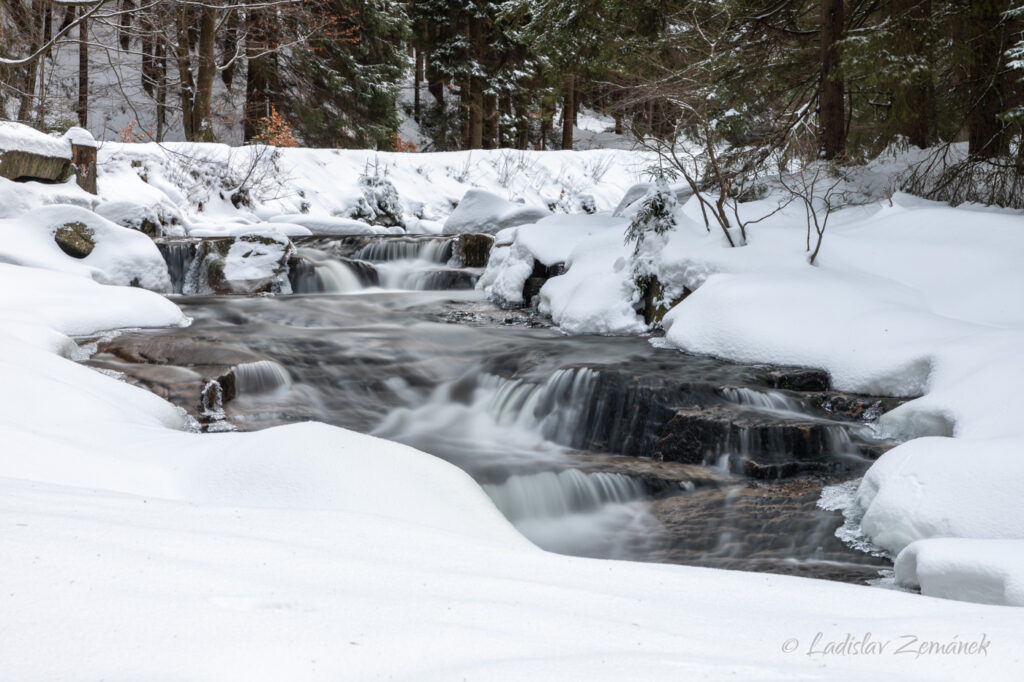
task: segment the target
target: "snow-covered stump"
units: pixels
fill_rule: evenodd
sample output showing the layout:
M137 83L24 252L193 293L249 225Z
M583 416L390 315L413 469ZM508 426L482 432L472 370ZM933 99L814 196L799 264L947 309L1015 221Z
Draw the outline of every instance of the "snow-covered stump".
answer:
M71 148L72 152L72 164L76 171L76 181L79 187L92 194L97 195L97 149L94 143L77 143L73 142Z

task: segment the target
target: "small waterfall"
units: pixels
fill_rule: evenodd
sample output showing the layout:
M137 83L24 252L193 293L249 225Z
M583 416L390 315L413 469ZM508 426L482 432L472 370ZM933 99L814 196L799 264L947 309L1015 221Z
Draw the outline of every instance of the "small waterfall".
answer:
M644 485L626 475L607 473L585 473L575 469L569 469L559 472L546 472L511 476L502 484L486 484L482 486L505 516L514 523L529 519L555 518L573 514L592 512L609 503L624 503L644 498L646 492Z
M348 267L336 261L329 260L316 265L315 270L318 291L324 293L346 293L359 290L363 288L358 278Z
M448 262L452 256L453 240L449 239L435 239L419 240L393 239L375 240L361 248L352 255L352 259L374 262L388 262L404 260L419 260L435 264Z
M570 447L579 447L583 440L586 423L585 415L592 408L599 372L588 368L569 368L556 371L542 384L513 379L489 378L496 389L486 408L498 424L534 431L547 440Z
M301 248L296 251L299 258L291 269L291 280L292 288L295 293L326 293L331 294L355 292L366 288L367 284L364 280L367 276L364 270L372 270L372 266L362 263L356 272L355 263L342 262L319 250L307 248ZM375 272L371 278L375 280Z
M181 294L185 288L188 274L197 253L197 244L193 242L176 242L162 243L158 242L157 246L166 263L172 286L172 293Z
M721 394L727 400L736 404L770 411L792 413L802 413L802 406L799 401L781 392L766 390L762 391L741 387L727 387L721 389Z
M629 476L610 473L584 473L578 470L571 469L558 472L546 472L511 476L501 484L484 484L483 488L502 512L524 536L543 549L571 555L626 559L650 555L663 541L663 527L651 513L644 486Z
M418 260L384 262L376 266L380 275L381 286L388 289L423 291L430 291L460 289L473 289L478 277L477 273L451 268L438 268L436 264Z
M261 360L237 365L233 369L235 380L236 391L241 394L267 393L282 387L287 387L291 385L291 378L286 369L278 363L268 360Z

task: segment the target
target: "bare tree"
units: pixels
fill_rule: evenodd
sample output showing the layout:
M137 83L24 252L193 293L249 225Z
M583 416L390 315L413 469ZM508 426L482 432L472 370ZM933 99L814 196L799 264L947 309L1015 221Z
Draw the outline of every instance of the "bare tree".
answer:
M809 263L813 265L819 253L829 220L834 211L841 207L851 205L851 193L840 188L846 180L832 164L817 162L801 166L797 171L779 174L779 182L792 198L801 202L804 206L807 224L806 249L809 254ZM812 251L812 230L815 236L814 246Z

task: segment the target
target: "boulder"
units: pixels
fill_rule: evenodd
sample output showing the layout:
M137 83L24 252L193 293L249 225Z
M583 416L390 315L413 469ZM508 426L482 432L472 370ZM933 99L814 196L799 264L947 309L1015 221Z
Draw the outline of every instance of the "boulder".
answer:
M68 222L56 230L54 237L57 244L65 254L74 258L83 259L90 255L95 247L95 232L82 222Z
M494 236L487 234L466 233L458 236L454 241L451 262L453 266L474 268L485 267L489 259L490 251L494 241Z
M528 206L506 200L499 196L479 189L472 189L467 191L457 207L445 222L444 234L484 233L493 235L504 229L521 225L534 223L551 214L547 209Z

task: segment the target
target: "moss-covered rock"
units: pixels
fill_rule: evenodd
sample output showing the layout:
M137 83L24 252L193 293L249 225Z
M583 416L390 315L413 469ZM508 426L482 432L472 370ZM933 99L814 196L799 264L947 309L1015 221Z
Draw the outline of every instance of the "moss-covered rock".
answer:
M95 249L94 231L82 222L69 222L58 228L55 233L54 238L57 244L65 254L78 259L84 259Z

